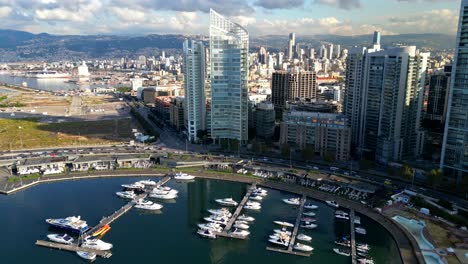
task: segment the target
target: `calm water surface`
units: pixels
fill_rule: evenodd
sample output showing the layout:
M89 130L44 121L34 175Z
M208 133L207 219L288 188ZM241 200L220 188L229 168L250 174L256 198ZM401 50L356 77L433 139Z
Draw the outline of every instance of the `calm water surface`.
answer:
M23 82L27 82L27 87L40 90L53 91L67 90L80 89L85 89L89 88L91 89L97 87L105 87L109 86L104 84L96 85L81 85L73 83L68 83L65 81L70 80L65 78L51 79L43 79L13 76L6 74L0 74L0 82L9 83L7 84L17 85L21 86ZM121 85L113 85L117 87Z
M333 221L333 209L320 202L316 202L320 207L317 213L318 229L309 231L300 231L313 237L312 245L315 249L311 257L307 258L277 253L265 250L267 238L275 227L272 220L295 221L297 209L280 201L284 198L293 197L291 194L269 189L269 194L262 203L262 210L258 212L246 212L257 219L250 228L250 239L244 241L221 238L214 240L203 239L196 235L196 224L202 221L202 217L207 216L206 209L219 207L212 201L217 198L232 197L239 201L245 193L247 184L198 179L191 183L179 183L171 180L167 185L180 191L176 203L164 203L164 208L158 213L148 213L133 209L113 223L111 231L102 239L113 244L111 259L97 259L96 263L204 263L235 264L266 263L270 264L299 263L350 263L350 258L338 255L332 252L334 239L349 232L349 222ZM110 214L126 203L115 196L115 192L121 189L119 185L139 180L135 178L115 178L113 179L93 179L40 185L9 196L0 196L0 224L3 228L0 244L1 263L85 263L76 254L43 248L33 245L37 239L45 239L49 229L44 219L79 215L91 225L96 224L102 217ZM361 216L363 223L369 234L357 241L369 243L372 248L371 254L377 263L400 263L395 242L382 226L365 217Z

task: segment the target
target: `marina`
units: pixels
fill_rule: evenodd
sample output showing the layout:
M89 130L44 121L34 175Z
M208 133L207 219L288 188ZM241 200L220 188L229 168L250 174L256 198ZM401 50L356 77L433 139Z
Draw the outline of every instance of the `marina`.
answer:
M305 194L301 199L295 224L291 236L287 250L279 248L267 246L266 248L267 250L282 253L296 255L301 256L308 257L312 254L309 252L302 252L294 251L293 249L296 238L297 237L303 211L306 200L307 200Z
M356 244L355 235L355 224L354 219L355 221L355 213L354 209L350 209L350 228L351 246L351 250L352 264L356 264L357 262Z

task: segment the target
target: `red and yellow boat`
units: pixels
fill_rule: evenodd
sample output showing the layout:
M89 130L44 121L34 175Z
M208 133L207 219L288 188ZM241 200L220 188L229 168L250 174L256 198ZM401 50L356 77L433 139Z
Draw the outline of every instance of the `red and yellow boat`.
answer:
M105 225L92 234L92 236L96 237L98 236L102 236L108 232L111 228L109 225Z

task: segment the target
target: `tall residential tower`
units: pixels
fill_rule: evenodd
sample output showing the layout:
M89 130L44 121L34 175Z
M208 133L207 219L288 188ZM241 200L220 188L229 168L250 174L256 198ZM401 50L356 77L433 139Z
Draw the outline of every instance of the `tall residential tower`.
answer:
M468 75L466 74L468 71L468 35L465 33L468 32L468 0L462 0L458 27L457 42L455 52L452 74L448 100L447 119L445 123L445 128L440 167L444 170L444 175L454 177L458 183L464 177L468 177Z
M211 137L216 141L225 139L236 140L240 142L246 142L248 139L248 61L249 35L246 29L222 16L213 10L210 10L210 55L211 103Z

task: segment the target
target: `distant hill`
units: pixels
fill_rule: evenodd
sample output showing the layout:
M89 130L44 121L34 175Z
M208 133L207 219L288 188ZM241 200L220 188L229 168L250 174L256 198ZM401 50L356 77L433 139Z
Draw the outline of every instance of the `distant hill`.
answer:
M53 35L45 33L37 34L22 31L8 30L0 30L0 61L57 60L67 59L71 60L89 58L116 58L124 56L151 55L158 55L162 49L176 52L181 50L184 39L189 38L199 38L199 36L195 37L174 34L137 36L95 35ZM455 45L455 37L442 34L406 34L400 35L382 36L382 46L399 44L406 45L413 45L430 50L446 50L453 49ZM369 45L372 39L372 35L352 36L324 35L316 35L312 36L297 36L297 43L317 48L324 43L330 43L339 44L344 48L355 46ZM251 50L255 50L260 46L266 46L273 50L282 50L286 47L288 35L252 36L250 40Z

